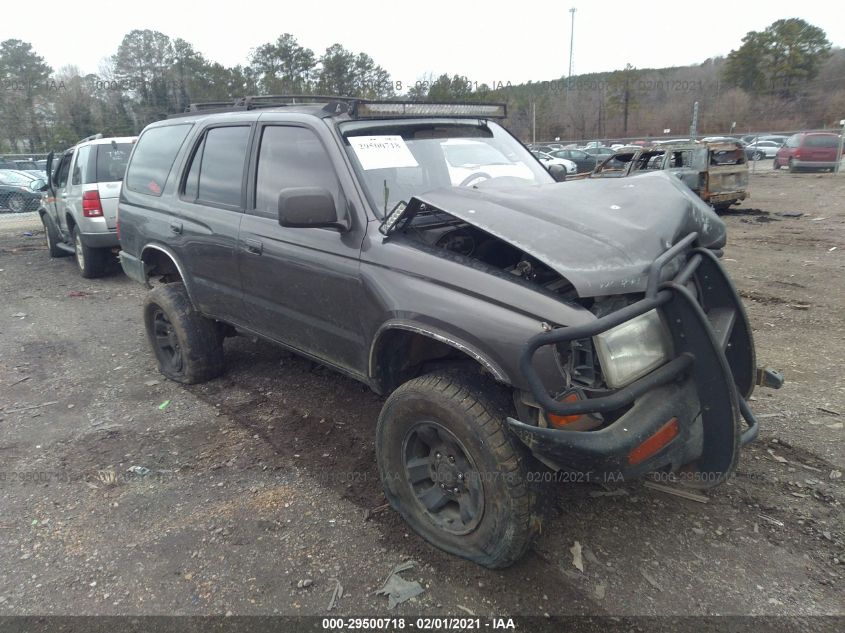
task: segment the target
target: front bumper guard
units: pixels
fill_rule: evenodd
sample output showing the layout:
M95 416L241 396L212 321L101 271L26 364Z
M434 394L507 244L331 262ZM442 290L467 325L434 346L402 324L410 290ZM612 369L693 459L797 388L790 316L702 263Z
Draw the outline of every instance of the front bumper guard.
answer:
M645 298L585 325L561 328L536 335L528 341L520 359L520 368L538 405L545 411L563 416L617 411L660 389L668 396L674 382L696 399L698 411L689 411L689 397L680 398L676 404L679 421L683 421L681 435L643 464L632 466L624 462L634 442L645 440L674 415L672 406L635 407L610 425L596 431L572 431L532 426L511 418L507 419L512 430L542 461L563 469L618 470L622 475L637 476L666 465L677 467L686 464L706 475L697 479L703 488L720 483L735 470L740 447L756 439L760 427L747 402L757 381L754 348L747 316L736 290L712 250L692 247L699 236L691 232L650 264ZM629 385L604 396L567 403L552 399L531 362L538 348L592 337L658 307L669 322L676 354L675 358ZM690 256L673 280L661 282L664 267L688 249ZM696 276L698 299L686 286ZM748 426L743 431L741 419Z

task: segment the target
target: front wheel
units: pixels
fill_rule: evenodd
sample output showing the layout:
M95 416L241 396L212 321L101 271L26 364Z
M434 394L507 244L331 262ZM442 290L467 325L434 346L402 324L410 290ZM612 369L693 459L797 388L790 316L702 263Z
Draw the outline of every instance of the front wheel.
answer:
M762 160L765 156L763 152L762 152L757 151L753 156L753 160L756 161Z
M450 372L439 372L416 378L404 384L391 394L380 413L376 433L376 453L385 494L391 505L418 534L440 549L490 568L506 568L521 558L530 546L539 525L536 509L537 493L529 481L523 449L504 426L509 404L500 387L483 379Z
M196 312L182 283L170 283L158 287L149 292L145 300L143 312L148 339L157 359L161 373L172 380L187 384L204 382L222 374L224 367L222 337L216 323Z
M41 217L45 232L45 237L46 243L50 257L53 258L67 256L69 253L59 248L58 246L60 239L58 231L52 219L48 214L44 213Z

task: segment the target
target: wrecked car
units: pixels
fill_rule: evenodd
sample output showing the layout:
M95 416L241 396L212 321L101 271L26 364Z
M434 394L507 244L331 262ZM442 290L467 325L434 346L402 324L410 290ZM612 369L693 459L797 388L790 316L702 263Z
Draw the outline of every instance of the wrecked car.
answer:
M702 199L719 211L724 210L748 197L748 169L745 151L738 142L720 141L703 143L674 143L636 148L622 148L593 171L590 178L613 178L640 175L653 171L664 170L676 176Z
M547 482L602 482L669 472L688 485L707 488L725 481L735 470L741 449L759 430L747 402L758 378L752 332L740 298L718 259L725 242L724 222L675 178L659 171L633 180L598 179L559 184L496 120L506 117L505 105L376 102L342 98L243 98L227 107L198 108L145 128L131 156L119 204L120 260L128 276L151 287L143 307L143 323L161 372L174 381L198 384L224 371L224 338L238 333L276 344L354 378L386 398L375 428L375 454L388 502L417 533L439 548L492 568L508 566L525 554L540 526Z

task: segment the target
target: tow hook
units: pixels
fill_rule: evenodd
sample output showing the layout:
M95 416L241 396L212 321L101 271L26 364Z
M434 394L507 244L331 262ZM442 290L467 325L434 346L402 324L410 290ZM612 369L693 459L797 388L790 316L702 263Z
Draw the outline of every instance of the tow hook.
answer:
M765 387L776 389L780 389L784 382L784 376L779 372L771 368L757 368L756 379L756 384Z

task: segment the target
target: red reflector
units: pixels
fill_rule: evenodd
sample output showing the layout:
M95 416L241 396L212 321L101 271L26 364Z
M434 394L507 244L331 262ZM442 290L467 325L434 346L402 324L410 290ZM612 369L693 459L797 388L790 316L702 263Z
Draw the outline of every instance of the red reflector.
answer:
M655 433L630 452L628 460L631 465L636 465L641 463L654 455L672 441L679 434L679 428L677 418L672 418Z
M99 217L103 216L103 212L101 202L98 191L94 190L95 191L89 191L83 192L82 203L83 216L88 217Z

